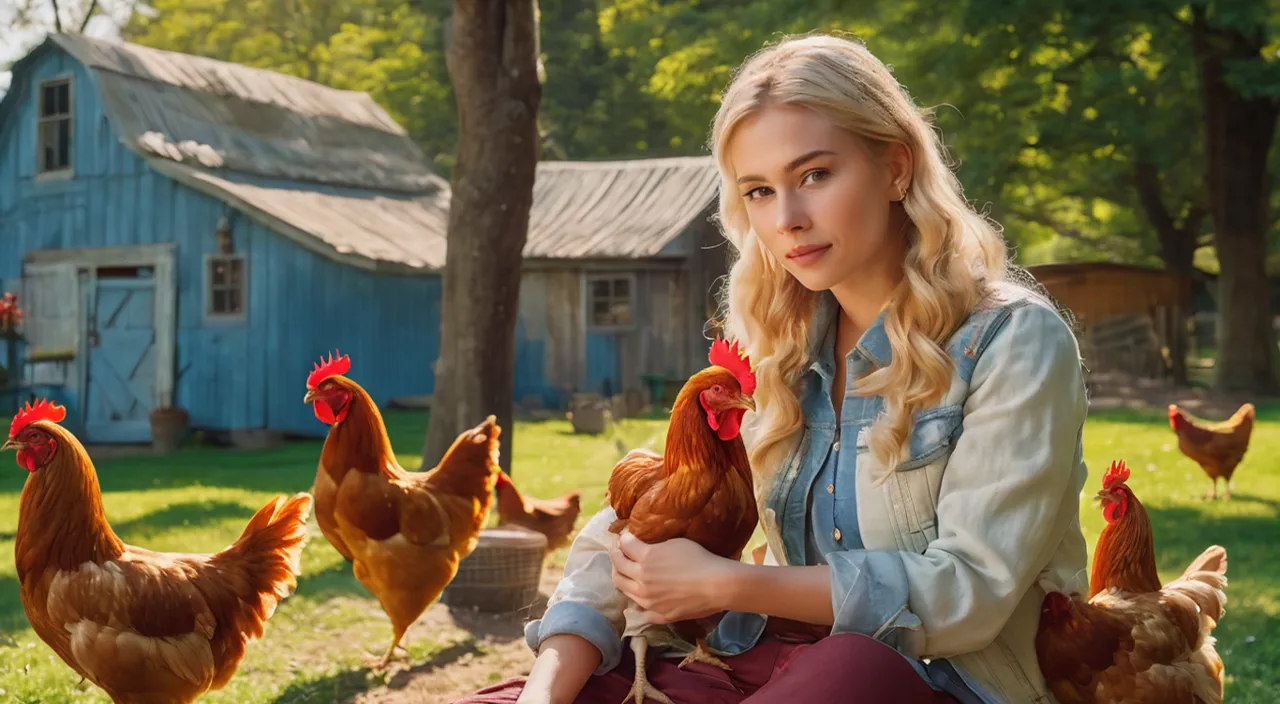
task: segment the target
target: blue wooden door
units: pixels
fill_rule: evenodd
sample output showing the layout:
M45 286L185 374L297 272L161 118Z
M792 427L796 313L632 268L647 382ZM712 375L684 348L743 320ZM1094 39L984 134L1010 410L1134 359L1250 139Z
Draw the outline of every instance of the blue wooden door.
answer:
M586 336L586 363L587 371L584 391L598 393L610 392L616 394L621 392L619 381L617 338L614 332L588 332Z
M94 292L89 324L88 365L86 403L86 434L89 441L105 443L145 443L151 440L149 413L156 400L156 378L155 283L149 278L98 279Z

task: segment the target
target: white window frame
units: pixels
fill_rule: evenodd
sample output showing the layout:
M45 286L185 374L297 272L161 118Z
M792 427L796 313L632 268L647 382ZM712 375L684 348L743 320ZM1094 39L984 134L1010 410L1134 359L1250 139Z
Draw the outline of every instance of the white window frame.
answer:
M584 310L587 328L592 331L628 330L634 328L636 324L636 288L637 278L634 272L600 272L588 274L585 281ZM596 300L594 292L594 284L600 281L626 281L628 290L626 299L629 309L628 321L624 323L596 324L595 319L594 304ZM610 300L614 298L611 287Z
M248 298L248 262L244 254L207 254L204 259L204 267L202 278L204 293L204 319L206 323L221 324L237 324L246 322L249 303ZM238 284L240 295L240 311L233 313L213 311L215 287L225 290L234 290L230 285L215 284L213 276L213 265L220 261L232 262L237 260L240 264L240 280Z
M36 119L35 146L36 156L35 173L38 180L63 180L74 176L76 143L75 136L75 91L74 78L70 73L38 82L34 103ZM68 123L69 136L65 167L46 168L45 159L45 142L42 136L42 129L45 124L56 124L63 121ZM48 116L42 115L44 93L47 87L63 85L67 85L67 112Z

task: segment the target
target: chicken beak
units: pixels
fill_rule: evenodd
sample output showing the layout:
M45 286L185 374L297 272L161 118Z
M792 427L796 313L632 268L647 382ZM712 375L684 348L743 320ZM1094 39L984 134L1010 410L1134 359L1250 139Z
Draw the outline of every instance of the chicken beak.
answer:
M305 404L311 403L315 401L317 397L315 390L308 390L304 397L303 402Z
M740 398L741 405L744 409L756 412L757 408L754 399L751 395L747 395L743 394Z
M21 448L21 444L15 439L10 439L5 441L3 445L0 445L0 451L8 450L12 449L16 450Z

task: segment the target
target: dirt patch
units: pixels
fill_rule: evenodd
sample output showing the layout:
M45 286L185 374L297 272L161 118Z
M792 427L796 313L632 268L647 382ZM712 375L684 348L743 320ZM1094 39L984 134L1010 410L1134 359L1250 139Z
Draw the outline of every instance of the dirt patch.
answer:
M1219 394L1203 388L1175 386L1165 381L1137 378L1125 375L1099 373L1091 375L1088 382L1090 410L1100 410L1122 408L1165 412L1169 404L1175 404L1194 415L1207 420L1223 420L1231 416L1244 402L1261 400L1238 394Z
M527 675L535 657L524 641L524 625L544 612L547 598L563 575L563 567L549 564L542 574L539 600L524 610L503 614L489 614L471 610L452 610L437 602L411 629L430 634L436 642L451 643L425 662L405 664L389 673L387 685L364 693L351 700L352 704L444 704L487 686L513 677Z

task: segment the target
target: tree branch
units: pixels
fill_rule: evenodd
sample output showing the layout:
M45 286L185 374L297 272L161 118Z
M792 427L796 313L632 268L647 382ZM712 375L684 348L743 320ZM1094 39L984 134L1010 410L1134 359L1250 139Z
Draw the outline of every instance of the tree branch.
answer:
M89 7L81 23L80 24L78 32L82 35L84 33L97 8L98 0L91 0Z
M54 14L55 30L59 34L63 33L60 14L60 11L57 0L51 0Z

